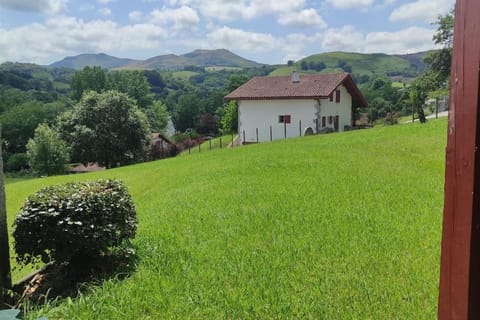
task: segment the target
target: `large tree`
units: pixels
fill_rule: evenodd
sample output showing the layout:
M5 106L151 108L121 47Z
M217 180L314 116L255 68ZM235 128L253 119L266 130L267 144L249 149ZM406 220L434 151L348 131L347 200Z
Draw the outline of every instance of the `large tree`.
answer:
M91 66L87 66L80 71L75 72L71 80L72 98L77 101L81 99L84 92L90 91L101 92L105 90L106 86L106 71L99 66L89 67Z
M441 49L430 52L429 54L425 56L424 61L427 65L428 69L427 72L431 72L434 77L435 82L440 86L448 87L448 82L450 74L452 55L453 34L454 20L454 11L452 10L447 14L438 16L435 24L438 26L433 38L434 43L443 46Z
M153 101L153 96L151 93L150 85L146 77L142 72L138 71L113 71L107 74L107 78L106 89L110 90L114 90L125 93L131 98L135 99L139 108L144 109L152 105Z
M137 162L145 159L147 147L149 143L150 128L146 116L137 106L134 100L130 98L125 94L115 91L108 91L103 93L89 92L85 93L80 101L72 110L65 113L59 118L58 124L65 140L71 144L72 154L72 160L86 164L92 162L96 162L108 168Z
M69 151L67 145L61 138L59 133L45 124L41 124L36 128L34 138L29 140L27 146L27 154L30 167L36 174L49 176L55 174L60 174L65 172L65 167L69 160Z
M6 155L6 158L15 153L24 153L26 150L26 145L29 139L33 137L36 127L43 122L50 123L54 121L57 115L64 111L67 107L61 102L46 104L30 101L9 110L1 115L2 127L2 135L4 139Z
M204 111L204 101L195 94L187 94L181 96L178 100L177 104L174 108L173 117L173 121L177 130L182 132L188 129L195 129L201 115Z

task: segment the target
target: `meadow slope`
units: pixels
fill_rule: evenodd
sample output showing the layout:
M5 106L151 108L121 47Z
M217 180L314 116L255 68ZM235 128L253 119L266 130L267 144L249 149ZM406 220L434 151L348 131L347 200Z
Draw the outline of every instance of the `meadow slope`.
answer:
M29 316L33 318L41 315L53 319L166 319L174 318L211 319L225 318L266 319L270 318L355 319L434 319L436 314L440 248L446 133L446 119L421 124L412 124L293 139L238 148L217 150L111 170L93 174L47 178L9 183L6 188L10 221L27 195L46 185L79 179L120 178L128 185L136 204L139 218L139 227L135 244L139 258L138 270L126 280L109 280L93 287L76 299L51 304Z

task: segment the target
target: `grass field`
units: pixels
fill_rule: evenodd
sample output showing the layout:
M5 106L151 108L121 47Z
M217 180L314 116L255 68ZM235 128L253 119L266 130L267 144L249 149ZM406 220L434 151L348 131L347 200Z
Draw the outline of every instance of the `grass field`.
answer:
M109 280L92 287L76 299L49 304L28 317L46 316L50 319L216 319L220 318L265 319L278 318L304 319L434 319L436 314L443 195L446 119L424 124L409 124L286 140L238 148L217 150L91 174L18 181L7 184L8 213L11 220L27 195L46 185L78 179L121 178L128 186L136 203L140 222L135 244L139 258L138 270L126 280Z

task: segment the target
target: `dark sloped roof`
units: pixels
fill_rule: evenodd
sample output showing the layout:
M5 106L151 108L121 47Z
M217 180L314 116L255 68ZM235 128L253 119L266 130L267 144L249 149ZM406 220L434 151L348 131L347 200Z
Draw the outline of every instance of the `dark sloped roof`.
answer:
M339 85L343 84L352 96L353 105L359 107L367 107L367 102L351 77L348 73L336 73L332 74L321 74L299 75L299 82L292 82L292 76L255 77L227 95L224 99L231 100L256 100L279 99L314 99L327 98Z

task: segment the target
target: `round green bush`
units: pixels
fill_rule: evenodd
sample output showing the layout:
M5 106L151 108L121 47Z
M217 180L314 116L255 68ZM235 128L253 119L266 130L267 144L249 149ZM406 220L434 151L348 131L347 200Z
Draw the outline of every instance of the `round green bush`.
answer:
M136 213L133 201L127 189L121 181L115 180L97 180L99 181L71 183L47 187L28 197L23 207L15 219L13 235L15 240L15 248L17 255L17 261L21 264L28 264L40 260L45 263L52 261L59 263L67 262L71 264L86 262L90 259L107 254L111 250L123 245L135 236L137 225Z

